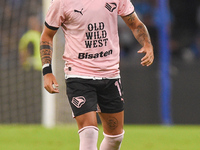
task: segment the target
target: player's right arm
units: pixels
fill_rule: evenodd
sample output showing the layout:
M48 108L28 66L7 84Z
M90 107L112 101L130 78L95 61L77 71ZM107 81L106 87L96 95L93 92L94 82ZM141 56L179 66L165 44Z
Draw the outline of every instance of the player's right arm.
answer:
M40 43L40 52L41 58L43 69L44 84L44 88L50 93L59 93L58 86L58 84L55 77L52 73L51 68L52 57L53 49L53 38L57 31L58 30L52 30L48 28L45 26L41 36Z

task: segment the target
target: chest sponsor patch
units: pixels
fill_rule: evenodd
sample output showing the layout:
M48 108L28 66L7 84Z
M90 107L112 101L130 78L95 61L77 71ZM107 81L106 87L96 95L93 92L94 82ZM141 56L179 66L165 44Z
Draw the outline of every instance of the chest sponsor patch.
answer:
M93 59L97 58L106 57L112 54L113 52L112 48L111 50L105 51L106 52L101 51L100 53L93 53L95 54L87 53L79 53L78 56L79 59L91 59L95 58Z

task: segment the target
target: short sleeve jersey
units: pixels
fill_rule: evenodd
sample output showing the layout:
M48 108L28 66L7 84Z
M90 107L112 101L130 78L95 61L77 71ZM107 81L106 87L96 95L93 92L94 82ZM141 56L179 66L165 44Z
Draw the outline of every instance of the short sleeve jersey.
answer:
M87 76L98 77L111 78L115 77L119 75L119 61L120 53L117 21L118 15L122 16L126 16L134 12L134 7L130 1L131 0L53 0L47 13L45 21L46 26L51 29L57 29L61 26L63 30L65 37L65 50L63 56L65 63L65 74L68 75Z

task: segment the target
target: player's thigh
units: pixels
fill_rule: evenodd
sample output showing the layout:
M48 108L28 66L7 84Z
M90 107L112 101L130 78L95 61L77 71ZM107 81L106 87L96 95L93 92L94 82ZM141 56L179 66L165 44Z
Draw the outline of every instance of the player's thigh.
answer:
M123 132L124 120L124 111L120 111L122 112L114 113L101 113L100 111L99 115L102 123L103 129L105 134L112 135L117 135L122 133Z
M96 126L97 128L97 124L96 111L92 111L78 116L76 117L75 118L79 129L80 129L86 126Z

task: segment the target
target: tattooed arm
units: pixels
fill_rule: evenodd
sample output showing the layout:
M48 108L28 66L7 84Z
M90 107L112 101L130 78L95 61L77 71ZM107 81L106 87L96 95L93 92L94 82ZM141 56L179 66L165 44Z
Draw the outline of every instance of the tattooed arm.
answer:
M145 53L145 55L141 60L141 64L144 66L148 66L152 64L154 59L153 46L152 46L150 37L148 31L146 27L139 19L136 13L135 12L127 16L121 18L125 21L125 22L127 25L131 30L137 40L142 46L142 48L137 52L140 53Z
M51 70L52 55L53 51L53 38L57 30L53 30L49 29L45 26L43 32L41 36L40 45L40 51L41 59L43 67L44 69L44 66L48 66L48 70ZM50 93L59 93L58 86L58 84L56 80L54 75L53 75L51 71L48 71L48 72L44 74L44 88ZM52 86L54 85L55 87Z

